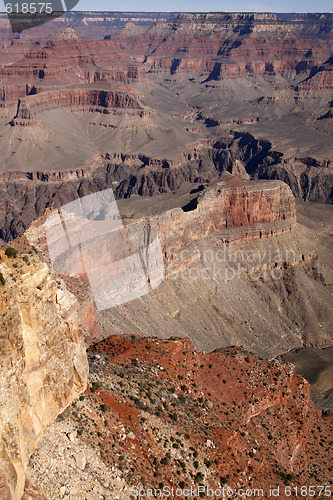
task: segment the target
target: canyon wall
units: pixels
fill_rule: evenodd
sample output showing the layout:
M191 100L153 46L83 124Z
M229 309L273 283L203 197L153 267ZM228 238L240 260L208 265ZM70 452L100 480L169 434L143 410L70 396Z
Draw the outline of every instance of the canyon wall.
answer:
M294 22L281 21L275 14L225 14L221 13L197 14L184 13L167 23L162 22L143 33L139 33L121 30L113 35L112 39L116 46L137 56L144 51L146 55L145 63L151 72L190 73L201 71L207 74L207 80L218 80L227 77L238 77L245 74L281 74L296 73L330 57L332 48L332 15L327 15L322 18L314 16Z
M78 176L76 185L60 186L43 183L7 183L6 177L0 179L3 196L1 209L2 221L0 238L6 240L19 234L49 205L57 204L57 197L68 198L113 185L118 198L128 197L134 194L145 196L176 189L184 182L205 182L216 178L223 169L235 173L236 159L244 172L253 178L279 179L288 183L297 199L333 203L333 181L331 153L326 140L332 130L332 15L298 15L287 17L271 14L216 14L181 14L151 25L147 19L140 24L141 15L103 40L83 39L79 34L85 15L69 17L77 22L49 39L28 40L22 35L0 48L0 109L4 132L0 138L0 152L4 152L2 169L14 171L26 170L33 178L39 170L45 182L47 176L57 177L57 172L45 172L49 156L70 165L65 176ZM82 111L81 117L71 117L78 129L77 148L82 152L87 144L94 150L87 153L87 161L60 146L67 139L58 130L60 120L49 120L46 111L64 107ZM282 138L295 115L299 121L290 135L296 142L299 134L300 153L282 151L277 140L273 147L262 128L257 135L245 132L247 126L287 118L275 128ZM105 168L91 175L90 165L81 176L82 166L98 156ZM323 157L300 152L317 131L312 142ZM112 119L112 108L124 110L124 120ZM87 120L86 112L97 112L102 116ZM132 155L133 163L121 159L122 154ZM173 131L181 143L174 148ZM175 148L178 156L177 161L171 154ZM86 22L94 24L94 14ZM133 120L133 114L145 120ZM144 154L148 159L148 163L140 159ZM288 145L289 137L280 141ZM123 15L120 24L129 16ZM204 143L213 149L201 147ZM53 142L56 154L52 155Z
M167 261L179 270L180 263L176 264L180 251L196 240L201 240L215 233L222 243L240 242L275 236L280 233L289 232L295 227L296 219L296 204L290 189L286 184L279 181L243 181L239 178L226 176L214 183L207 189L197 195L193 195L192 199L181 208L175 208L154 217L147 217L149 226L153 227L158 231ZM140 222L144 225L144 219Z
M0 64L3 58L3 65L0 69L0 77L2 81L2 100L6 102L20 98L37 88L51 90L52 85L61 86L62 82L74 81L90 83L95 81L124 82L149 78L155 73L180 74L194 73L206 75L206 82L239 77L245 75L283 75L289 77L308 73L331 57L333 47L332 26L332 16L327 14L321 18L315 16L293 22L282 21L274 15L264 18L263 14L241 14L229 15L221 14L182 14L168 22L162 21L150 27L142 28L132 23L103 40L87 40L79 37L74 29L68 28L48 41L44 40L33 43L22 39L14 39L6 51L0 51ZM7 64L10 57L14 59L11 64Z
M332 185L333 175L330 162L319 162L312 158L303 158L285 159L283 155L273 150L270 143L258 140L249 134L237 134L213 143L213 148L202 147L185 156L180 163L167 160L159 160L143 155L106 155L87 168L55 172L32 171L28 172L9 172L0 174L0 238L7 241L23 234L24 230L28 228L33 220L41 216L47 207L55 207L87 194L112 187L117 199L128 198L136 194L143 196L152 196L176 190L186 181L199 185L216 179L225 171L248 178L253 177L259 179L279 179L290 186L295 197L310 201L318 201L332 203L333 197ZM229 220L234 216L230 213Z
M135 197L119 201L119 209L125 226L130 234L138 230L145 242L149 242L154 233L158 232L164 258L165 278L163 283L146 295L119 306L96 312L100 338L125 332L150 336L153 322L155 335L164 339L173 336L186 336L192 339L197 348L208 351L234 344L241 345L269 358L298 347L309 345L325 347L332 341L331 285L333 278L329 265L332 253L320 243L325 241L325 235L310 232L296 223L295 199L287 185L279 181L244 181L224 173L219 180L205 185L192 185L185 191L144 198ZM90 333L93 317L89 299L92 295L81 276L67 276L66 283L81 303L86 323L86 337L90 343L97 337L96 332ZM42 218L34 222L25 235L29 242L48 256L48 252ZM100 242L94 253L94 268L105 265L103 242ZM114 249L111 242L108 255L118 250L117 244Z
M0 328L0 362L1 368L0 417L0 497L7 500L21 500L25 481L25 471L29 458L44 430L87 386L88 367L84 341L80 327L76 301L59 280L55 281L48 266L39 260L35 253L9 258L1 250L0 257L0 269L5 283L0 286L1 301L0 306L2 321Z
M35 112L39 112L48 109L64 107L88 106L95 109L102 108L106 110L109 108L119 108L142 109L138 101L131 95L126 92L79 89L77 90L64 90L56 92L45 92L41 95L36 95L28 99L19 99L16 114L13 122L16 123L16 120L25 119L29 120L33 118Z

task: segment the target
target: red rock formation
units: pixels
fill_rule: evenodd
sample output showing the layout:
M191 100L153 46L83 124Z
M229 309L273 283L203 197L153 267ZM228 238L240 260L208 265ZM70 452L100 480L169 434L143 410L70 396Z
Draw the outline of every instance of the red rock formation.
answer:
M290 189L286 184L279 181L243 181L237 178L228 178L214 184L213 187L195 197L184 208L176 208L154 217L149 218L149 225L156 228L162 243L166 259L170 266L171 272L178 269L181 264L178 260L180 250L185 248L193 241L205 238L212 233L218 232L220 240L228 243L272 236L281 233L291 231L295 225L296 219L296 204Z
M324 415L315 408L309 397L309 383L294 374L292 365L265 361L241 348L232 347L208 354L195 351L189 339L160 340L146 339L134 335L109 338L89 348L90 364L98 374L98 381L94 381L84 401L77 403L75 421L80 428L86 443L101 443L103 460L110 467L117 467L120 461L124 476L130 485L153 488L162 483L170 487L195 487L200 483L212 488L231 487L234 491L239 488L263 488L263 498L269 497L269 486L281 487L281 498L287 498L284 488L310 484L328 484L330 475L330 445L333 422L331 415ZM89 415L83 427L81 415ZM289 498L298 498L293 492Z
M26 467L30 456L44 429L87 387L88 366L84 342L80 326L76 299L65 288L63 283L54 280L49 267L38 259L37 255L20 255L13 259L7 258L1 250L0 255L0 268L4 283L0 287L0 310L2 318L1 333L0 366L1 387L0 398L0 497L7 500L20 500L23 492Z
M110 38L103 40L82 40L75 34L69 37L57 35L47 42L37 42L38 47L23 40L12 40L12 45L7 52L15 54L25 54L22 60L2 67L0 71L0 77L3 83L3 100L17 99L26 95L25 85L16 82L21 78L31 87L57 85L68 79L79 81L83 79L87 82L104 81L125 81L129 79L136 79L147 71L156 72L165 71L169 73L201 71L205 73L209 79L213 80L245 74L266 73L293 74L310 69L328 59L331 55L333 44L329 28L324 30L322 25L323 21L331 25L332 19L328 16L323 20L311 19L312 37L308 33L308 20L302 19L294 23L281 21L274 15L181 14L175 21L163 22L143 30L124 28ZM31 52L25 53L28 47L32 48Z
M27 98L18 101L17 113L14 119L29 119L33 118L35 112L39 112L48 109L63 107L87 106L97 108L101 107L105 109L112 108L119 108L142 109L138 101L133 96L128 93L119 91L106 91L98 90L78 89L76 90L64 90L53 92L45 92L40 95L30 96Z
M125 50L138 57L146 53L145 64L152 71L188 72L202 71L208 74L210 79L220 79L226 76L238 76L248 73L277 73L298 72L321 62L330 56L333 44L332 37L329 33L325 36L320 23L314 24L312 37L305 36L306 25L301 22L292 24L278 20L275 15L249 14L181 14L177 19L167 23L162 23L139 35L129 33L124 30L113 35L112 40L119 49ZM329 17L328 23L332 22Z
M3 101L6 102L26 96L54 89L56 87L62 87L64 81L79 84L85 83L118 81L124 83L131 79L137 79L139 72L136 64L131 56L116 48L111 40L96 41L79 39L76 37L67 39L55 38L49 41L36 42L32 50L26 53L28 44L22 40L15 40L10 51L22 52L23 58L17 62L9 65L3 65L0 69L0 77L2 84L1 96Z

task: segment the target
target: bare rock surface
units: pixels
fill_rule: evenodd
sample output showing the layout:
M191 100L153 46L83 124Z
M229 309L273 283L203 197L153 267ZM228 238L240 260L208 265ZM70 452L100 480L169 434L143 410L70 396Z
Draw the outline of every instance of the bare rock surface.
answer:
M133 197L118 203L126 227L141 225L147 236L152 229L156 230L161 241L166 275L165 281L149 294L123 305L95 313L100 335L103 339L112 334L130 333L152 335L150 324L154 323L154 335L164 338L180 335L191 338L197 348L207 351L237 343L270 359L295 347L312 346L325 347L332 344L332 301L331 286L333 279L330 263L332 256L330 226L311 227L311 204L307 226L297 221L295 201L288 187L279 181L245 181L224 175L220 180L207 186L184 185L179 191L149 198ZM94 301L84 279L67 276L66 282L88 313L89 324L93 324L93 309L85 307ZM42 219L35 222L26 234L31 244L42 250L48 256ZM315 211L317 219L331 213L331 205L323 211ZM95 342L91 335L88 327L85 332L90 342Z
M84 342L79 323L76 300L60 281L56 282L45 262L41 262L35 254L27 254L9 258L1 250L0 269L5 283L0 287L1 301L1 381L0 455L1 471L1 492L2 498L17 500L21 498L25 482L25 470L30 456L46 427L86 388L88 368Z
M44 431L42 440L38 443L36 451L30 459L27 477L32 484L39 488L44 499L57 500L61 498L81 500L128 500L130 493L127 482L105 464L99 450L84 442L81 431L72 442L68 440L67 433L76 431L77 427L72 419L68 417L68 410L63 414ZM30 500L26 492L27 498L23 500Z

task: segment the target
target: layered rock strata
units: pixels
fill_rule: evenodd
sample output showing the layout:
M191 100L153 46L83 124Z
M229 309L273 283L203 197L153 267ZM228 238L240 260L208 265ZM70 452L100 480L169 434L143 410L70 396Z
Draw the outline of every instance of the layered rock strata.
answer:
M313 481L320 485L329 483L333 420L330 412L323 413L315 408L309 397L309 384L295 373L292 365L265 361L239 347L231 347L208 354L196 351L188 339L159 340L126 335L111 337L90 347L89 355L91 369L90 388L76 405L75 411L66 410L63 421L57 420L50 428L31 460L31 474L33 481L45 491L44 500L58 500L60 492L67 496L75 489L79 498L85 499L95 498L88 492L92 490L107 500L131 498L131 487L158 490L161 484L175 491L183 485L194 490L201 484L213 491L218 490L231 491L255 489L264 498L269 497L269 487L279 488L282 498L288 498L283 493L293 491ZM73 456L86 456L87 464L84 470L77 468ZM65 435L71 433L71 442ZM204 498L213 498L207 493ZM292 493L289 498L297 499Z
M28 99L18 99L17 111L12 124L16 123L20 120L30 120L34 117L34 113L49 109L64 107L87 107L91 111L97 111L101 108L101 112L107 113L109 108L117 108L142 109L137 99L125 92L80 89L76 90L67 90L56 92L46 92L41 95L36 95Z
M296 204L290 189L286 184L279 181L244 181L238 178L226 175L207 189L195 196L182 207L172 209L154 217L147 217L145 224L156 229L161 239L167 261L177 259L180 250L185 248L193 242L217 234L221 242L226 244L270 237L278 234L292 231L296 223Z

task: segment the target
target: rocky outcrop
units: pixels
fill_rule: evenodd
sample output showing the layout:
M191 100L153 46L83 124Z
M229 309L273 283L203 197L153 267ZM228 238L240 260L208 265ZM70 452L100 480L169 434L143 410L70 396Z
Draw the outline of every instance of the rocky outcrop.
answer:
M225 14L221 13L197 14L184 13L167 23L161 23L138 35L120 31L111 38L117 46L138 55L144 51L146 55L145 63L151 72L190 73L202 71L207 75L207 81L220 80L226 77L236 77L247 74L294 74L315 64L328 58L332 47L332 15L326 15L323 19L315 18L302 18L287 22L277 18L276 14Z
M301 123L330 135L332 128L330 94L331 90L332 15L289 16L249 14L191 14L187 13L149 26L136 25L141 15L130 24L102 40L81 39L73 27L62 34L32 42L22 38L15 39L7 50L0 51L0 58L14 56L15 61L4 60L0 69L1 87L0 96L6 134L4 168L17 169L24 163L25 170L41 169L43 155L53 141L45 141L48 133L56 140L46 116L40 122L40 130L29 130L38 126L36 114L43 110L66 107L85 112L94 111L107 115L114 106L150 119L129 124L124 120L89 120L87 127L88 143L94 142L96 154L110 155L125 153L158 157L157 151L164 151L158 161L169 160L164 149L173 150L169 142L172 130L177 130L181 143L176 155L188 154L203 140L217 143L216 127L223 128L222 134L228 134L231 127L242 126L243 138L233 137L234 146L222 152L217 144L208 154L189 164L185 161L175 169L138 169L132 169L120 177L117 162L109 162L118 182L117 196L127 197L133 194L150 195L176 188L184 181L208 181L223 169L232 170L236 160L242 161L247 174L255 178L278 178L290 184L295 196L312 201L332 202L331 169L324 170L331 160L329 151L317 164L318 168L309 168L295 151L289 156L282 157L278 145L274 145L275 150L265 141L244 134L244 126L302 113ZM31 140L38 143L35 162L25 153L26 145ZM187 83L174 89L179 74ZM67 161L75 170L82 165L81 159L73 166L73 157ZM114 134L107 148L105 136L107 131ZM25 152L8 151L8 143ZM164 79L156 85L156 73L162 73ZM18 126L8 133L9 123ZM94 24L95 14L85 22ZM221 91L226 101L221 107ZM119 27L128 16L119 19ZM244 102L239 102L239 95L244 96ZM84 16L77 21L79 26Z
M0 362L1 368L0 417L0 497L7 500L20 500L23 492L25 477L25 471L29 458L44 430L87 386L88 367L84 342L80 327L76 301L59 280L55 281L48 266L40 261L34 253L7 258L1 250L0 259L0 268L5 284L0 286L1 301L0 306L2 321L0 328Z
M287 183L296 197L304 200L333 203L333 178L331 157L317 160L315 156L282 154L276 145L244 131L244 125L274 119L276 109L283 115L305 112L308 100L312 108L302 121L326 134L332 129L331 106L328 101L331 87L332 15L295 16L287 19L276 15L240 14L183 14L174 19L143 28L132 24L103 40L85 40L70 32L33 43L22 39L15 39L7 52L20 53L23 57L11 64L6 63L1 69L2 93L1 109L3 113L4 135L1 144L4 152L3 169L0 180L0 238L6 241L19 235L49 206L58 206L79 196L112 186L118 199L134 195L149 196L176 190L185 182L205 183L215 179L225 170L244 178L281 180ZM87 157L81 126L81 115L70 121L79 127L77 148L84 153L76 163L77 154L66 156L71 147L58 147L66 139L56 119L54 131L46 114L39 117L38 112L66 106L75 111L100 113L84 126L88 136ZM224 111L228 106L220 106L223 84L229 100L242 89L245 101L240 107L255 109L249 118L238 117L239 105L231 107L232 116L216 117L213 108ZM181 88L173 89L172 81L181 72L192 72L183 94L175 99ZM168 73L165 85L156 85L154 72ZM61 173L54 165L46 172L49 157L65 164ZM174 131L180 142L177 146L177 160L172 156ZM230 132L230 125L236 129L243 123L242 132Z
M108 108L119 108L142 109L138 101L131 95L125 92L79 89L77 90L66 90L54 92L45 92L41 95L37 95L33 96L28 99L23 99L18 101L17 112L13 120L27 119L28 121L34 117L34 113L49 109L63 107L67 107L88 106L91 111L99 108L103 108L103 112L107 112Z
M148 225L156 229L160 237L167 261L172 261L172 267L176 267L179 272L179 264L175 263L182 250L194 241L203 239L216 233L221 241L225 243L247 241L258 238L271 237L284 232L289 232L295 227L296 219L296 204L290 189L286 184L279 181L243 181L238 178L226 176L206 190L196 195L181 208L176 208L154 217L148 217Z
M139 227L145 243L157 232L161 243L165 269L165 281L154 290L139 299L96 313L101 338L125 332L149 335L152 321L155 335L164 339L174 335L189 336L198 348L208 351L226 345L240 344L266 357L276 356L293 348L308 345L323 347L332 343L331 287L333 275L328 268L332 253L320 245L326 236L302 228L295 222L295 201L288 186L278 181L243 181L224 174L219 180L206 186L201 184L189 190L143 199L137 197L118 203L123 222L130 235ZM89 290L82 286L82 277L68 277L69 286L82 305L86 337L91 341L95 337L89 300ZM30 243L48 255L42 219L35 221L25 235ZM105 265L104 256L113 254L112 245L106 254L101 244L93 259L96 267Z
M223 170L232 171L237 160L241 162L246 172L253 179L279 179L288 184L296 198L308 201L333 203L333 167L331 159L320 161L310 157L304 158L289 157L273 149L271 144L268 140L257 139L248 133L235 132L231 140L225 139L216 142L213 147L213 161L219 171Z
M176 14L159 12L150 13L148 12L100 12L75 12L68 11L65 16L58 17L51 22L35 27L32 33L29 29L22 34L13 33L8 22L8 16L4 13L0 13L0 32L3 43L9 44L21 41L26 44L32 39L36 38L39 40L52 36L63 37L62 33L72 29L70 28L75 26L75 32L81 37L93 39L103 39L121 28L129 22L133 22L138 26L144 29L158 21L166 21L171 18L176 17Z
M26 42L16 39L13 44L12 52L21 51L23 56L21 60L16 61L12 64L6 64L0 67L1 90L0 97L0 103L7 105L12 101L44 92L53 91L57 88L61 90L64 81L79 85L97 82L119 82L124 84L139 77L140 70L136 62L129 54L125 54L121 49L115 50L115 46L111 40L96 41L92 40L88 41L76 37L65 39L56 36L50 40L35 43L27 53Z
M327 14L320 18L313 16L286 21L273 14L216 14L182 14L168 21L164 20L152 26L140 29L132 23L132 28L127 26L104 40L84 40L76 35L69 37L56 35L46 42L37 41L37 46L20 39L12 41L11 54L22 53L22 60L11 64L7 64L0 69L0 76L3 83L2 100L7 101L23 97L26 93L25 84L50 90L53 85L60 85L64 79L77 82L84 80L88 83L99 81L111 81L125 82L158 72L166 72L170 74L201 72L206 75L207 82L249 74L269 74L294 75L309 72L331 56L332 48L332 16ZM24 79L24 85L20 84L19 79ZM27 47L32 50L25 54ZM79 26L74 27L80 33Z

